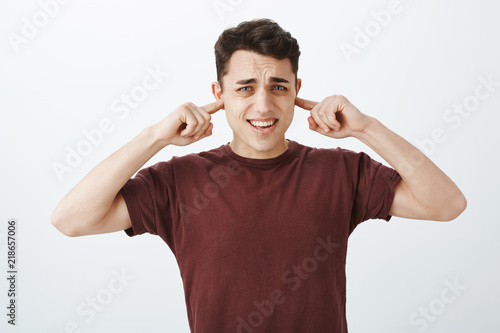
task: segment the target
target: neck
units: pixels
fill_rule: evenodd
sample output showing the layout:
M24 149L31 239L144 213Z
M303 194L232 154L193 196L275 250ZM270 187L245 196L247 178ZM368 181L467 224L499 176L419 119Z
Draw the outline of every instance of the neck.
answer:
M243 144L239 144L233 139L229 145L233 152L241 156L246 158L259 159L268 159L280 156L282 154L288 149L289 142L284 138L277 144L269 150L257 150L247 145Z

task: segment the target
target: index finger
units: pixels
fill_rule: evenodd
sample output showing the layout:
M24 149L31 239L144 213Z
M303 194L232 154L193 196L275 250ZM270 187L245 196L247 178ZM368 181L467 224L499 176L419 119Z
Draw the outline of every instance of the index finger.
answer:
M296 97L295 101L295 105L299 106L299 107L309 111L313 109L317 104L319 104L320 103L316 102Z
M205 106L201 106L201 108L210 114L212 114L216 112L224 107L224 103L222 99L221 99L217 101L206 105Z

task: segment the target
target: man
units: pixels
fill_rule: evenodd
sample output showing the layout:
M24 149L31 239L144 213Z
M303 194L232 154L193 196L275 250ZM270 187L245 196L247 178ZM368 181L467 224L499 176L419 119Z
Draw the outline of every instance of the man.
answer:
M211 84L216 102L200 107L189 102L177 108L161 121L147 128L129 143L106 159L81 180L63 199L53 213L52 224L69 237L125 230L129 237L147 232L158 235L166 242L176 256L183 282L190 327L193 332L347 332L345 309L345 263L348 237L359 223L372 218L389 219L394 216L418 219L446 221L456 218L466 207L466 200L455 184L421 152L373 118L362 113L343 96L333 95L318 103L297 97L302 83L297 77L300 50L296 40L273 21L262 19L243 23L222 33L215 46L218 82ZM388 162L394 169L385 166L363 154L341 149L315 149L285 138L285 134L292 120L295 105L310 112L309 129L334 139L352 137L361 140ZM227 120L234 134L230 143L206 152L173 158L141 170L134 179L130 179L152 156L169 145L188 145L212 134L211 114L225 108Z

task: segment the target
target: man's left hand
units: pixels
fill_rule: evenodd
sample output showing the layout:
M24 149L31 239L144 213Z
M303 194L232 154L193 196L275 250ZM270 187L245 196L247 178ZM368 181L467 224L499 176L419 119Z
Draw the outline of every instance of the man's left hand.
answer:
M321 134L334 138L357 137L365 132L370 122L370 117L360 112L355 106L350 103L348 99L341 95L332 95L320 102L316 102L296 97L295 104L301 108L311 111L311 115L308 118L309 128Z

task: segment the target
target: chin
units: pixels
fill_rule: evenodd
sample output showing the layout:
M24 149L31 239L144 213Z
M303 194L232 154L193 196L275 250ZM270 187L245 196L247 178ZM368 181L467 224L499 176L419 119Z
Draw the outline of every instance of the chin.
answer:
M236 142L238 149L241 154L248 154L253 155L256 153L256 158L268 158L267 156L278 154L277 149L281 151L281 146L284 142L285 138L284 128L283 124L275 124L272 128L268 128L266 134L266 130L257 130L246 120L244 125L238 124L240 126L229 126L232 128L234 137L233 138Z

